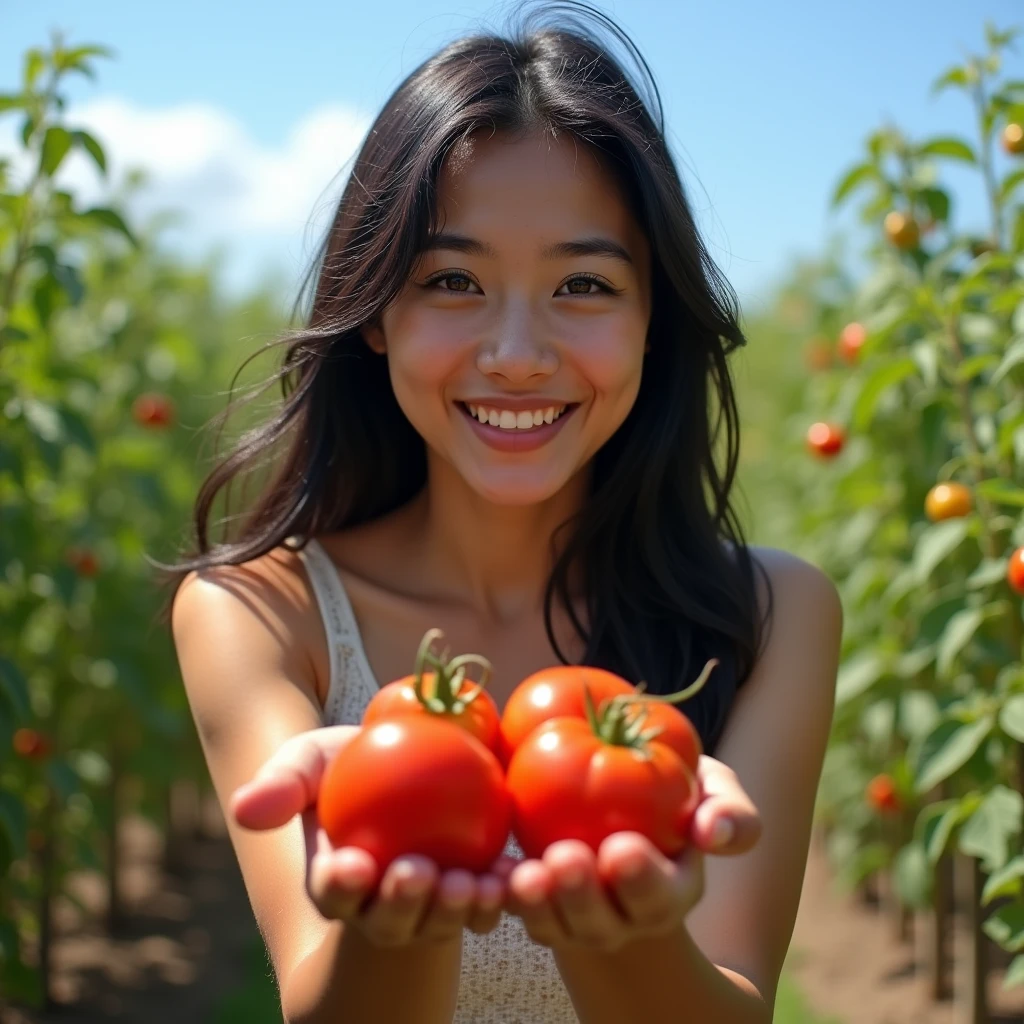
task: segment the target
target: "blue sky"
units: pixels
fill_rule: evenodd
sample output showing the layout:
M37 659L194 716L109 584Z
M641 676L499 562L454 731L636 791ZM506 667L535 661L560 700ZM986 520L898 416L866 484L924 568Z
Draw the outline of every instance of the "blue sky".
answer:
M292 290L343 182L346 163L375 113L404 75L445 42L482 25L499 23L508 4L397 0L228 4L179 0L172 4L41 2L0 4L0 92L18 87L22 52L60 28L72 43L100 42L116 50L116 60L98 62L98 82L73 79L69 120L92 128L112 153L113 179L129 164L150 167L151 187L137 205L138 215L173 206L185 215L166 239L191 255L224 246L226 287L235 290L272 271ZM716 260L745 302L765 292L796 255L818 253L831 232L856 226L853 208L830 212L828 198L843 169L861 157L865 135L889 119L914 136L976 132L967 97L953 90L931 97L930 84L945 67L983 49L986 18L1001 29L1024 23L1020 0L863 0L855 5L812 0L701 2L662 0L600 3L632 36L651 66L661 90L669 132L699 224ZM954 223L984 231L986 207L980 181L972 172L946 164L939 179L955 189ZM103 188L85 162L71 163L65 173L83 197L101 196ZM1024 37L1007 54L1007 73L1024 79ZM0 155L12 148L16 121L0 118Z

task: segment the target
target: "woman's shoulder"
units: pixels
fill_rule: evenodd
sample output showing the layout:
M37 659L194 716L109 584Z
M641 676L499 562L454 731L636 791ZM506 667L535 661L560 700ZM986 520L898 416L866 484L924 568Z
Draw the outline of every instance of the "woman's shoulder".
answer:
M819 567L792 552L774 547L759 545L745 545L744 549L755 569L754 575L760 605L765 606L777 596L788 598L805 595L821 597L828 605L834 606L839 600L837 588L829 576ZM725 548L734 558L738 558L738 547L731 540L724 540Z

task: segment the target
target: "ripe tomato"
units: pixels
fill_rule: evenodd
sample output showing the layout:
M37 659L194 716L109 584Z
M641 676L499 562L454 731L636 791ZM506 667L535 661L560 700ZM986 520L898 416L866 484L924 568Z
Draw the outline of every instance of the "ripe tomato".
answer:
M45 759L50 753L52 749L52 743L48 736L32 728L20 728L15 731L12 740L12 746L18 755L27 759L36 760Z
M414 674L384 685L371 699L364 711L362 721L364 726L398 716L411 714L433 716L446 719L465 729L496 755L500 751L499 732L500 713L492 697L483 689L492 673L490 663L480 655L465 655L449 660L446 653L439 657L431 652L433 641L444 636L439 629L431 629L424 636L418 652ZM482 667L480 684L464 679L464 665L474 662ZM434 672L423 671L427 664L434 665Z
M151 392L139 395L133 402L132 412L136 422L145 427L155 429L161 429L171 425L175 416L175 409L173 401L166 395Z
M840 357L848 364L853 365L858 361L861 349L867 337L866 328L858 322L851 322L844 327L840 334L837 347Z
M419 715L406 715L366 727L339 752L324 771L317 803L318 820L335 847L350 845L364 849L373 856L381 870L402 854L419 854L434 860L441 870L460 868L479 873L488 870L504 849L510 826L510 803L498 761L490 751L465 730L445 721Z
M424 673L422 678L425 701L418 696L415 689L415 676L410 676L387 684L376 693L366 707L362 720L363 726L404 715L436 716L451 722L465 729L496 755L499 751L499 711L492 697L485 691L479 691L469 703L446 709L439 705L432 707L430 702L436 700L436 673ZM465 679L454 696L459 701L477 689L477 684Z
M838 454L844 445L845 441L845 434L843 428L837 424L820 422L814 424L809 428L807 436L807 443L810 450L819 457L830 458Z
M566 716L586 719L585 688L589 688L595 707L616 696L635 695L637 690L628 682L612 672L589 666L560 665L542 670L528 677L517 686L507 700L500 722L500 747L503 760L507 764L516 748L542 723L553 718Z
M868 805L880 813L890 814L898 812L902 807L902 802L899 796L894 780L888 775L883 774L875 777L868 783L865 794Z
M1010 122L1004 128L1001 137L1001 145L1005 152L1010 155L1016 155L1024 152L1024 127L1020 123Z
M970 513L972 506L972 499L971 492L965 485L955 482L938 484L929 491L925 500L925 509L927 517L933 521L964 517Z
M890 242L897 248L904 251L913 249L918 246L920 238L920 231L916 220L911 216L900 211L891 211L884 219L884 231Z
M596 851L605 838L619 831L638 831L668 856L677 856L687 844L690 822L701 797L695 776L671 748L656 742L638 747L605 743L584 718L553 718L537 729L517 748L508 767L506 785L512 801L513 832L527 857L539 857L550 844L563 839L579 839Z
M1019 594L1024 594L1024 547L1016 549L1010 556L1007 569L1007 580L1012 589Z

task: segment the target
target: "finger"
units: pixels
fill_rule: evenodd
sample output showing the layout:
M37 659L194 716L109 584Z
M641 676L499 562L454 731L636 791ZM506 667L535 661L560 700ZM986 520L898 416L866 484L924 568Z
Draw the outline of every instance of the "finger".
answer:
M596 856L589 846L579 840L566 840L551 845L544 853L543 860L551 872L555 885L553 897L556 910L574 940L590 948L615 949L626 940L628 924L617 912L605 895L598 876Z
M545 946L552 947L563 944L567 938L565 929L558 917L550 898L554 883L549 870L543 862L538 860L524 860L510 874L508 902L510 911L521 918L526 931L533 941Z
M348 920L356 916L362 906L373 891L377 880L378 868L375 860L368 852L354 847L332 848L325 834L320 831L320 845L310 862L307 883L307 889L313 902L324 917L331 919Z
M734 855L743 853L754 847L762 834L762 824L759 812L743 788L734 770L713 758L703 755L698 770L701 783L702 799L691 821L690 838L701 850L722 855Z
M467 927L476 934L486 934L492 931L498 926L507 897L507 886L503 879L495 875L482 875L477 880L476 899L471 911Z
M315 802L323 772L333 758L359 731L357 727L341 725L320 728L295 735L286 740L260 768L252 779L235 790L229 799L230 813L242 827L258 830L277 828Z
M419 939L435 942L447 940L459 936L468 921L476 893L476 883L472 874L464 870L450 870L442 874L435 888L431 902L416 934Z
M375 898L361 917L360 923L369 940L378 945L390 947L406 944L412 940L427 910L433 889L437 882L438 870L433 861L418 855L397 857L386 869Z
M644 932L655 933L666 931L680 923L703 893L703 873L694 878L695 867L691 862L700 852L691 853L690 859L673 861L666 857L643 836L634 832L621 832L609 837L603 842L598 853L598 869L600 876L608 880L623 911L631 922Z

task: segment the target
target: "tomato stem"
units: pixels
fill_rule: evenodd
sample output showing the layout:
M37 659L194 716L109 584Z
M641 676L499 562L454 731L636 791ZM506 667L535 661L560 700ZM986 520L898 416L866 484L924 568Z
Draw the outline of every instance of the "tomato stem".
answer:
M450 650L447 646L439 657L432 651L433 643L445 636L440 629L432 628L424 634L417 655L414 672L413 689L418 700L431 711L439 714L448 713L461 713L475 700L484 689L492 673L492 666L484 656L475 654L464 654L453 658L449 658ZM466 675L466 665L474 663L481 667L481 679L466 695L459 694ZM424 691L424 667L430 665L433 669L433 692L429 697Z

